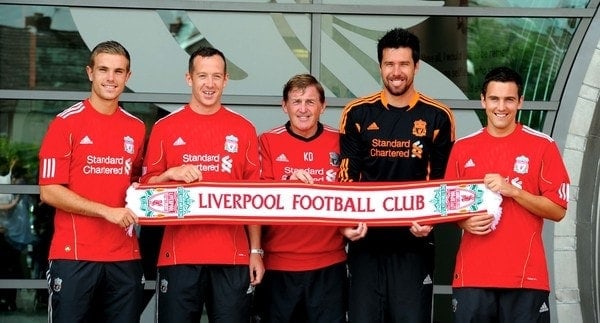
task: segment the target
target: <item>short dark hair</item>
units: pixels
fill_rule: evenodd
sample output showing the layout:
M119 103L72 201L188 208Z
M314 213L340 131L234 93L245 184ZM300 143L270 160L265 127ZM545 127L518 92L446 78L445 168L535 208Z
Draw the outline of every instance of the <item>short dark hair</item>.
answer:
M487 87L489 83L493 81L500 82L504 83L513 82L517 85L518 89L518 95L519 97L523 96L523 83L521 75L517 72L509 67L501 66L502 67L497 67L489 71L485 76L484 81L482 85L481 94L485 97L487 91Z
M383 50L387 48L397 48L404 47L412 49L412 57L415 64L420 60L420 41L418 37L412 33L407 30L400 28L394 28L396 29L389 30L384 36L379 39L377 46L377 51L379 64L381 65L383 53Z
M103 53L120 55L125 56L128 62L127 67L128 72L130 68L130 55L126 48L117 41L109 40L110 41L105 41L98 44L94 47L90 56L89 67L93 68L95 63L95 59L97 55Z
M224 63L225 72L227 72L227 62L225 58L225 55L219 50L212 47L200 47L191 54L189 59L188 66L188 70L190 73L193 72L194 64L194 59L198 56L206 58L207 57L211 57L217 55L221 57L223 59Z
M283 100L287 102L288 98L289 92L295 89L305 90L308 86L315 86L315 87L319 93L320 97L319 99L321 103L325 103L325 98L324 89L317 79L313 76L309 74L299 74L294 76L284 85L283 92Z

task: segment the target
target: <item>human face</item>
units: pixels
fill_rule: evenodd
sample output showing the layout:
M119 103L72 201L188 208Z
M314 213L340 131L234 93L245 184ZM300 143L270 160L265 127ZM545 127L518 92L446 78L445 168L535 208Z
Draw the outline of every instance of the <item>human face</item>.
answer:
M492 81L488 83L485 96L481 94L481 102L482 106L485 110L487 117L487 129L490 134L497 137L501 137L509 135L516 127L516 115L518 111L522 106L523 102L523 96L519 97L517 85L513 82L504 82Z
M122 55L104 53L100 53L94 58L94 67L88 66L85 68L92 86L92 92L91 97L92 101L98 100L111 101L118 101L119 96L124 90L126 84L131 74L130 70L128 68L129 63L126 57Z
M288 100L282 102L283 111L288 115L290 122L292 131L297 135L307 138L311 137L316 133L320 116L324 112L326 105L321 102L319 93L315 86L309 86L304 89L294 88L288 94Z
M204 114L211 114L217 111L221 106L221 98L228 79L228 75L225 71L225 63L220 56L215 55L208 57L198 56L194 58L193 71L186 73L186 77L188 84L192 89L192 97L189 105L197 112Z
M382 58L380 68L381 77L384 85L384 89L390 97L400 97L406 94L408 90L412 91L414 84L414 78L418 69L418 63L415 64L412 57L412 50L407 47L401 47L399 48L385 48L382 52Z

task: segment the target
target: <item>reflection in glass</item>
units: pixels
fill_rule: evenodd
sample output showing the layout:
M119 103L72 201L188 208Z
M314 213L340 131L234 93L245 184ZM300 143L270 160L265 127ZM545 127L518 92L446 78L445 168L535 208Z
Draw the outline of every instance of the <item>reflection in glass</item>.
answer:
M157 10L158 14L169 29L173 37L186 53L191 54L200 47L214 47L200 32L189 18L186 11L180 10ZM230 80L240 80L244 79L248 76L246 72L229 59L226 54L227 67Z
M499 65L509 66L520 72L524 79L524 99L531 101L550 101L560 67L562 64L576 28L580 19L567 18L469 18L468 29L468 44L467 49L470 69L468 97L475 100L479 99L484 75L492 68ZM521 110L518 115L519 121L530 126L535 129L542 130L546 115L546 111L531 111ZM485 120L485 114L479 113L480 119Z
M376 55L376 42L385 31L398 26L407 28L421 38L421 66L416 82L420 90L440 99L465 99L478 100L484 75L492 68L501 65L511 66L522 74L525 82L524 91L525 99L532 101L550 101L559 70L580 20L573 18L499 18L477 17L472 18L450 17L425 17L419 20L414 17L360 17L339 15L333 16L323 15L322 60L324 66L320 78L339 97L353 97L379 90L379 68ZM520 121L536 129L542 129L545 119L545 111L521 111L518 116ZM419 83L419 78L426 75L427 82ZM485 122L485 115L479 114L480 120Z
M385 31L398 26L407 28L421 38L421 73L425 72L430 76L429 67L442 74L432 79L428 77L426 87L430 87L432 95L444 99L459 99L464 95L473 100L478 100L483 76L492 68L501 65L507 65L519 71L525 78L525 96L526 100L549 101L559 71L579 20L570 18L491 18L431 17L417 20L413 17L360 17L339 15L333 16L323 15L322 32L322 60L325 70L320 77L329 88L339 89L333 92L339 97L363 95L379 88L379 68L376 55L376 42ZM431 83L437 80L447 79L452 83L443 85L460 91L448 90ZM370 24L370 20L377 20L377 24ZM449 31L444 33L439 30Z
M337 96L351 98L368 94L381 89L381 85L376 47L378 39L388 30L399 27L409 29L421 39L421 59L415 82L420 91L441 99L465 99L464 93L467 88L467 81L466 46L467 42L466 21L460 18L449 17L380 16L322 15L321 53L322 69L320 77L323 83L334 89ZM449 32L440 33L441 29Z
M534 0L471 0L467 2L469 6L492 7L507 7L530 8L585 8L589 0L548 0L544 1Z
M223 51L230 62L244 73L236 75L234 70L230 70L233 82L229 82L225 90L225 94L266 95L280 95L282 85L292 75L310 71L310 56L311 16L307 14L257 13L234 13L187 11L187 17L210 44ZM227 25L222 24L227 21Z
M445 6L460 6L483 7L509 8L513 7L522 8L585 8L589 1L587 0L547 0L543 1L535 0L447 0L443 1L427 0L322 0L322 3L327 4L332 4L347 5L351 4L356 5L403 5L410 6L427 5L425 3L438 2Z
M469 18L468 29L468 57L474 73L469 80L470 85L468 95L472 99L478 99L483 75L494 66L501 65L508 65L521 73L525 80L525 99L530 100L545 101L550 99L557 75L579 20L570 18Z
M0 5L0 19L2 26L14 28L26 28L33 26L30 19L36 19L40 17L45 17L44 19L47 25L46 29L58 30L59 31L75 31L77 30L70 13L70 8L66 7L40 6Z
M0 32L3 38L0 53L4 59L0 61L0 70L5 71L10 70L10 73L0 73L0 88L24 90L28 89L39 90L87 90L89 87L84 68L87 64L90 52L77 31L68 8L57 7L0 5Z

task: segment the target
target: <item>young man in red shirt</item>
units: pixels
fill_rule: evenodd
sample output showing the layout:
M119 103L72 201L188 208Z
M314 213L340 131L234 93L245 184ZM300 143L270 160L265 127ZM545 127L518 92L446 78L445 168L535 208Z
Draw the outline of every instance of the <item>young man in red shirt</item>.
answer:
M131 227L138 219L132 211L124 207L126 190L132 182L137 180L141 173L145 127L142 121L128 113L119 106L119 98L131 74L129 53L120 43L108 41L99 44L93 49L89 65L86 69L91 85L90 97L61 112L50 124L39 151L40 167L39 179L41 200L57 209L54 219L54 232L49 253L49 320L53 322L80 322L87 321L110 322L136 322L140 319L144 280L137 238Z
M225 56L218 49L203 47L191 54L186 79L193 92L188 104L157 121L152 129L144 162L145 173L141 181L147 183L214 181L259 180L258 144L255 128L246 118L221 105L221 98L228 79ZM239 322L249 322L253 286L260 282L264 273L260 240L260 226L254 225L200 224L166 225L158 259L158 272L157 285L159 322L199 322L204 304L210 321Z
M453 308L456 322L550 322L549 297L549 281L542 237L544 219L559 221L565 216L569 193L569 178L556 144L549 136L517 123L516 117L523 104L523 85L521 76L510 68L499 67L486 74L481 93L481 103L487 116L487 126L472 134L457 140L451 152L445 176L447 180L462 179L483 179L487 187L503 196L502 214L499 220L490 215L473 216L458 223L464 231L456 259L453 283Z

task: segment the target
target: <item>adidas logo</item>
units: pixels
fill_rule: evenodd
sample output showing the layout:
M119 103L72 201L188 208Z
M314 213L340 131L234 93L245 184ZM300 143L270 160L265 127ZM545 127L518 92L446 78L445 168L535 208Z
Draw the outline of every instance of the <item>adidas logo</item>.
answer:
M475 167L475 164L473 160L471 159L470 159L465 163L464 167L466 168Z
M81 139L80 144L85 145L89 145L93 144L92 140L86 135L85 137Z
M186 142L180 137L178 137L173 144L173 146L181 146L186 144Z
M539 313L541 313L549 311L549 309L546 303L544 302L541 306L539 310Z
M372 122L367 128L367 130L379 130L379 129L378 125L374 122Z
M430 275L427 275L423 282L423 286L424 285L432 284L433 283L431 278Z
M285 154L282 153L282 154L278 156L275 160L279 162L289 162L289 161Z

